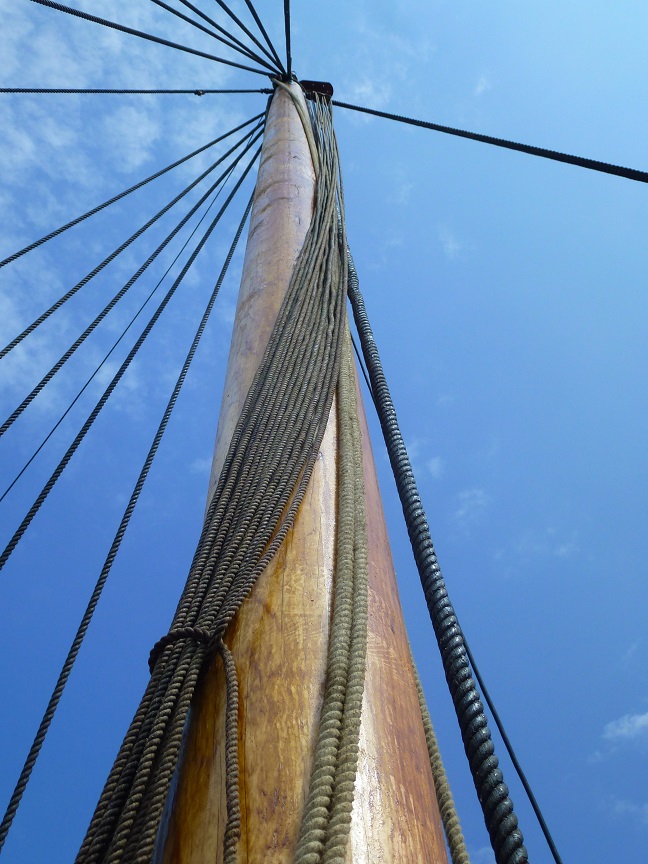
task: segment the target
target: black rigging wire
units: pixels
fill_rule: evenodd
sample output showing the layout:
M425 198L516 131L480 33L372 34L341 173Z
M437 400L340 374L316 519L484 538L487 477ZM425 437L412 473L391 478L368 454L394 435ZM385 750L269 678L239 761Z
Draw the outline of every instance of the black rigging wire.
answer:
M43 744L103 590L147 477L190 367L238 243L253 202L252 194L240 223L181 370L126 508L124 512L101 571L62 668L33 742L29 751L0 827L0 851L9 831Z
M287 68L287 80L292 81L292 67L291 44L290 6L290 0L284 0L284 11L285 33Z
M464 645L469 661L482 693L514 767L522 784L556 864L562 864L562 860L541 810L506 732L477 666L464 634Z
M226 13L268 58L274 62L275 60L265 47L233 12L223 0L214 0Z
M219 164L225 159L245 141L248 136L246 135L229 150L164 207L125 241L87 275L60 298L0 351L0 359L21 342L46 320L102 270L115 258L167 212Z
M220 187L204 213L167 269L131 319L125 328L49 432L0 497L1 503L60 425L98 373L103 367L154 295L202 223L220 195L222 190L246 151L242 151L235 159L230 167L181 221L172 232L146 261L122 290L120 294L125 292L153 261L188 220L207 199L216 187ZM79 345L97 324L96 318L92 323L53 368L21 404L20 413L33 400ZM10 425L7 421L0 431L4 431ZM17 411L8 419L13 422ZM251 147L259 136L250 143Z
M224 34L233 42L237 44L246 50L250 50L245 44L231 33L218 24L215 20L208 16L203 12L187 0L179 0L184 6L192 10L204 20L210 23L215 29ZM260 47L264 54L273 62L275 62L271 56L261 45ZM279 60L279 68L283 69Z
M2 569L65 468L76 451L122 377L169 302L218 222L249 172L261 151L259 147L235 185L213 221L144 329L133 347L88 417L81 429L41 491L0 556L0 569Z
M471 132L373 109L358 106L332 99L333 105L415 126L456 136L568 164L641 182L648 183L648 172L616 165L547 149Z
M230 136L264 116L263 112L229 131L155 173L94 208L11 255L0 262L0 268L16 260L20 257L102 210L178 166ZM0 359L6 354L6 348L0 352ZM96 91L64 91L68 92L98 92ZM38 91L42 92L61 92L59 91Z
M258 27L269 47L280 70L284 72L284 66L256 10L251 0L245 0L246 4L252 15Z
M161 0L151 0L151 2L192 25L198 29L216 39L233 50L253 60L273 72L275 72L275 68L265 60L255 53L248 49L243 49L238 47L233 43L225 39L219 35L183 13L167 4Z
M158 95L165 94L183 94L200 96L208 94L270 94L274 91L270 88L244 89L143 89L70 88L0 88L0 93L11 94L117 94L121 95L140 94Z
M188 53L248 71L263 75L267 72L246 65L179 44L151 34L113 22L67 6L48 0L31 0L31 2L59 11L132 35Z

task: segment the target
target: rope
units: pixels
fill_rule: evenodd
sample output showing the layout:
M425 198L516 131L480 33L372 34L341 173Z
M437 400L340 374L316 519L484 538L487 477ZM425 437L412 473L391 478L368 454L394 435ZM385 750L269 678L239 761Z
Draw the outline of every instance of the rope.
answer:
M310 478L327 422L339 370L346 295L346 262L337 231L339 180L331 152L322 153L323 170L317 188L313 218L265 352L246 399L213 496L184 590L168 632L194 627L209 633L218 647L226 670L228 717L225 747L228 758L226 788L227 792L226 861L234 861L238 839L240 808L234 746L238 739L236 677L226 650L219 648L228 625L289 531ZM148 686L107 781L77 859L78 863L126 864L150 862L158 827L178 759L189 708L208 651L206 645L191 638L175 638L158 654Z
M208 94L268 94L272 92L269 88L245 89L121 89L53 88L0 88L0 93L13 94L117 94L121 95L140 94L151 94L155 95L166 94L188 94L200 96Z
M90 281L167 212L231 154L248 139L247 133L240 141L231 148L188 186L117 248L79 282L68 291L0 351L0 359L20 343ZM213 191L227 173L226 170L186 216L169 238L175 235L196 210ZM249 141L241 156L251 148L261 133ZM160 248L152 255L156 258ZM257 128L261 127L261 122Z
M522 864L529 860L498 761L482 705L471 673L461 631L447 592L431 539L427 520L413 474L360 290L356 271L349 251L348 256L349 278L349 294L365 360L368 368L377 409L404 514L407 527L447 680L460 727L464 746L490 838L498 864Z
M281 60L258 14L251 0L245 0L247 6L253 16L255 21L267 44L278 66L278 69L285 73L285 70Z
M106 363L150 301L187 246L217 200L226 182L230 177L234 169L240 160L237 158L228 173L216 194L182 246L161 277L135 313L109 350L78 392L72 401L51 429L31 456L23 466L0 497L0 502L4 499L57 429L93 380Z
M188 53L230 66L263 75L268 74L261 70L194 49L120 24L66 6L49 0L30 0L43 6L72 15L79 18L108 27L112 29L132 35Z
M265 60L247 48L241 48L201 24L188 16L170 6L161 0L150 0L156 5L164 9L180 19L185 21L235 51L253 60L273 72L276 70Z
M226 13L240 28L269 59L274 63L274 59L265 47L243 23L232 11L227 4L222 1L224 0L216 0L217 3Z
M80 216L53 231L0 262L0 268L14 261L29 252L104 209L173 169L239 131L245 127L265 116L263 112L190 153L186 156L174 162ZM142 93L155 91L81 91L67 90L63 91L43 90L36 91L26 90L4 92L24 92L77 93L81 92L90 93ZM168 92L197 92L195 91L164 91ZM0 352L0 358L4 356L4 352ZM240 144L246 138L242 138Z
M194 250L171 287L138 338L135 344L93 409L79 432L41 491L0 556L0 570L4 566L33 519L96 419L102 409L171 299L209 237L254 163L260 152L260 147L244 171L216 216Z
M292 67L291 44L290 8L290 4L289 0L284 0L284 12L285 34L286 53L287 63L286 76L288 81L292 81Z
M218 278L188 352L141 471L110 547L109 551L64 663L33 742L24 764L0 826L0 851L3 845L11 826L59 703L117 554L163 436L210 316L251 208L252 202L250 198Z
M474 674L498 730L514 767L519 777L551 852L556 864L562 864L562 860L541 810L506 732L477 666L469 646L464 635L464 643L467 655Z
M246 51L250 49L240 40L232 34L227 31L214 20L199 9L187 0L179 0L183 5L191 10L209 23L217 30L227 36L229 40L236 44ZM263 51L270 60L274 59L263 49Z
M412 655L412 664L422 720L430 762L437 800L447 843L450 851L452 864L470 864L470 861L447 775L443 763L417 668Z
M333 105L415 126L432 130L508 149L613 175L640 182L648 182L648 172L616 165L534 146L432 123L377 110L358 106L335 100L331 100Z

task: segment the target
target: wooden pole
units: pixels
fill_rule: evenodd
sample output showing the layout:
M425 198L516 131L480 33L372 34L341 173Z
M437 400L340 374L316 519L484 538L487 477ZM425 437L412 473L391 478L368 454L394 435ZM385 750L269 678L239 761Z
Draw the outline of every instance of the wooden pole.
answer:
M337 479L337 414L334 402L317 463L294 526L272 563L264 572L225 636L237 666L240 693L239 732L240 791L242 814L241 864L288 864L293 860L309 779L324 684L334 569ZM447 860L382 508L364 413L360 399L369 543L369 645L360 739L360 757L347 861L362 864L381 862L444 864ZM219 423L210 489L211 496L244 400L264 350L311 217L315 179L303 127L290 96L280 90L274 95L268 116ZM193 705L184 754L160 859L167 864L213 864L221 861L225 822L224 707L224 677L218 657L203 678ZM297 98L304 100L299 85L291 85Z

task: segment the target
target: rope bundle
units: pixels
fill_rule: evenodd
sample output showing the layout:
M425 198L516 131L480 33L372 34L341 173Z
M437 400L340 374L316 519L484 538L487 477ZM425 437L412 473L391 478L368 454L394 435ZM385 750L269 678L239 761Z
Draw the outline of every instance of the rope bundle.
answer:
M267 348L249 392L231 442L182 595L170 629L171 636L156 653L150 681L106 783L76 862L80 863L143 864L150 862L163 809L178 760L190 703L210 647L216 647L224 663L227 684L226 775L228 819L225 834L225 863L234 862L240 831L237 741L237 681L232 656L223 641L225 630L292 525L309 480L326 425L340 366L344 330L347 275L344 238L338 234L338 214L342 202L336 150L329 109L317 111L319 172L313 220L295 268Z

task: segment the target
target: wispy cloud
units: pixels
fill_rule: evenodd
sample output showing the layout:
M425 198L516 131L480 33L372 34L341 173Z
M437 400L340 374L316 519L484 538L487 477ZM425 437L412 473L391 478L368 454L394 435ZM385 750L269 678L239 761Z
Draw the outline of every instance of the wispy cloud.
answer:
M620 799L616 799L612 804L612 812L616 815L625 817L629 816L639 820L643 825L648 825L648 803L640 804L626 800Z
M644 741L648 742L648 712L641 714L628 714L608 723L604 728L603 733L603 739L610 742Z
M441 226L438 231L438 238L445 254L450 260L455 260L459 255L464 247L462 243L457 238L455 234L446 226Z
M481 75L478 80L476 84L473 92L476 97L478 97L482 95L486 92L492 89L492 84L486 75Z
M479 523L482 519L491 501L490 497L483 488L474 487L464 490L458 493L456 497L456 506L453 515L454 520L462 529L467 530Z
M435 456L427 461L426 466L431 476L435 479L438 479L444 474L445 466L443 459L439 456Z

